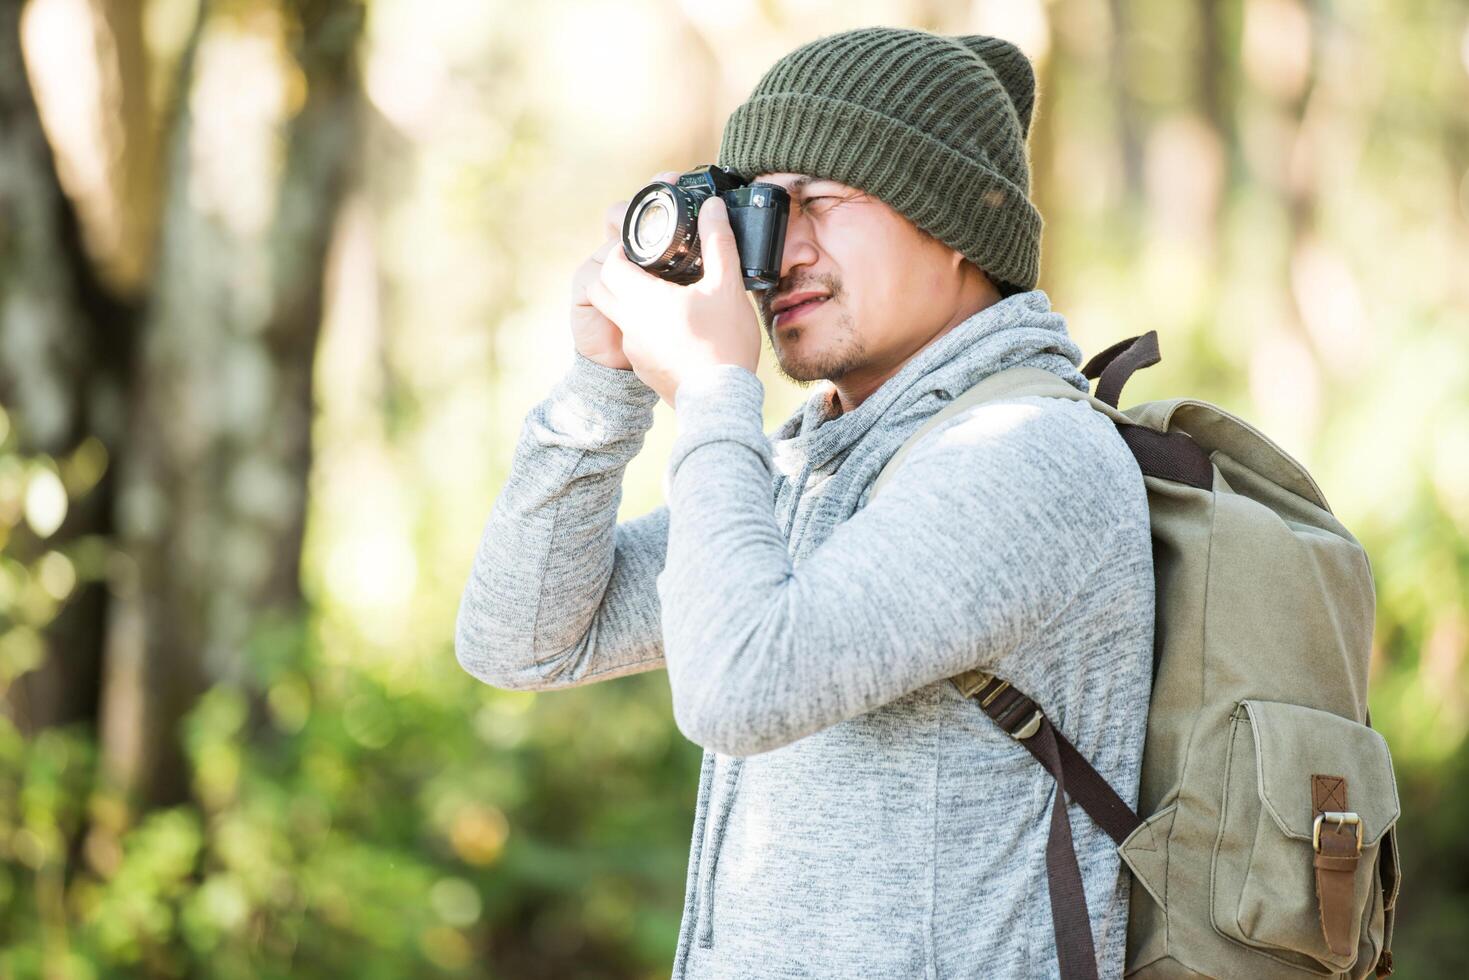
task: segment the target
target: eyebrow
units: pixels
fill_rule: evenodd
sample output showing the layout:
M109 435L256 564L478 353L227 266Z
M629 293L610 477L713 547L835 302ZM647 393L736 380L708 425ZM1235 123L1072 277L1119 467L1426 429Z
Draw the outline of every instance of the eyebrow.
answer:
M789 186L785 188L790 196L798 196L801 190L811 183L821 181L826 179L811 175L801 175L791 182Z
M787 189L789 195L795 200L800 201L804 199L804 195L803 191L806 186L815 182L826 182L828 179L810 175L803 175L796 178Z

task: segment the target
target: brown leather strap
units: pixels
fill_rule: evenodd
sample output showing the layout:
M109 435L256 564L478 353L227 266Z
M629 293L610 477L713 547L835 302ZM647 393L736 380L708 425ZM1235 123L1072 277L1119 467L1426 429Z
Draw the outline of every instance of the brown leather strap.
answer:
M1001 728L1021 742L1054 778L1058 789L1052 808L1046 852L1049 891L1061 976L1067 980L1092 980L1097 977L1095 954L1086 902L1066 806L1068 794L1118 845L1143 821L1065 737L1049 721L1033 700L1002 680L993 677L969 694Z
M1129 337L1116 342L1094 355L1083 365L1082 370L1084 377L1091 379L1097 378L1108 365L1119 355L1140 339L1141 335Z
M1128 379L1137 369L1159 363L1161 358L1156 330L1150 330L1144 334L1117 342L1093 357L1083 367L1083 375L1088 378L1100 378L1094 397L1117 409L1122 389Z
M1380 978L1391 975L1393 971L1393 960L1391 949L1395 915L1395 906L1398 882L1395 827L1390 829L1382 836L1378 854L1378 868L1384 903L1384 922L1382 946L1374 973L1375 977ZM1369 708L1365 713L1366 726L1373 727Z
M1381 839L1381 846L1379 850L1379 867L1380 881L1385 901L1387 896L1393 893L1396 886L1394 867L1396 859L1395 831L1390 829ZM1380 978L1390 976L1393 971L1393 961L1391 947L1395 910L1394 906L1386 906L1384 912L1384 930L1382 948L1375 970L1375 977Z
M1347 812L1347 780L1340 776L1312 774L1313 818L1321 818L1317 843L1313 860L1320 919L1327 946L1336 955L1350 955L1356 946L1351 934L1356 914L1354 898L1354 880L1360 857L1360 826L1332 820L1324 814Z
M1049 721L1042 716L1040 727L1035 734L1024 740L1029 748L1034 741L1033 752L1055 779L1057 789L1051 810L1050 826L1046 848L1048 887L1061 976L1067 980L1097 980L1098 974L1085 893L1075 851L1066 803L1066 784L1055 732Z
M1213 465L1208 453L1182 430L1161 432L1144 425L1122 422L1112 418L1144 474L1206 490L1213 489ZM1081 370L1087 379L1099 379L1093 397L1114 408L1118 408L1123 387L1135 370L1161 362L1161 356L1156 330L1119 341L1090 358Z
M1063 734L1053 727L1068 794L1114 842L1120 845L1143 821ZM970 695L999 726L1017 739L1043 763L1032 740L1017 734L1036 716L1045 717L1035 702L1003 680L992 678Z
M1347 811L1347 789L1345 777L1318 775L1312 774L1312 785L1313 816L1329 811Z
M1119 847L1144 821L1115 791L1060 731L1056 730L1055 734L1066 776L1067 789L1071 797Z
M1161 432L1140 424L1123 423L1113 419L1114 424L1131 451L1143 474L1153 476L1206 490L1213 488L1213 464L1208 453L1181 429Z

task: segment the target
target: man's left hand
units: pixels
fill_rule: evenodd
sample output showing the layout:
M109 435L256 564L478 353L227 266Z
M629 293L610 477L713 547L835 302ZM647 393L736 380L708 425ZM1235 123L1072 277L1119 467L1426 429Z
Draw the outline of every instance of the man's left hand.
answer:
M680 381L714 364L735 364L756 372L761 348L759 320L745 287L736 244L723 199L713 196L702 204L698 217L704 276L698 281L684 286L666 281L640 267L627 257L619 241L612 247L602 267L600 278L587 285L587 300L623 331L623 351L638 377L673 407Z

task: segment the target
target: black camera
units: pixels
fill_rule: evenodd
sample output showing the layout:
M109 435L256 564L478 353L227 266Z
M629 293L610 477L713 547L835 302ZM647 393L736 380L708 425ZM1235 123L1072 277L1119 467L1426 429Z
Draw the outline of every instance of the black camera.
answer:
M712 164L683 173L673 184L658 180L643 187L630 200L622 226L622 242L625 254L634 263L665 280L685 285L702 279L703 271L697 217L704 202L717 194L725 203L736 242L746 290L773 289L778 283L789 209L789 194L777 184L744 181L736 173Z

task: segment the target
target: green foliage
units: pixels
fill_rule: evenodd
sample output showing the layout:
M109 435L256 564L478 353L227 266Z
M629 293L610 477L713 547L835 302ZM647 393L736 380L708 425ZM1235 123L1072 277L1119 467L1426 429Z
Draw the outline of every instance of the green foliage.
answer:
M280 978L446 976L571 977L598 963L600 976L642 976L666 969L676 936L699 751L676 737L660 709L668 694L661 675L630 678L602 692L574 691L555 699L493 690L464 675L449 649L419 671L420 689L401 694L352 664L325 665L305 624L264 629L251 652L249 685L213 687L187 717L186 736L197 803L146 814L134 823L98 774L91 730L46 730L27 744L6 722L0 728L0 976Z

